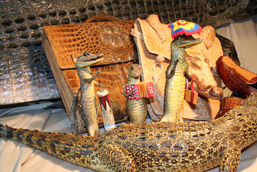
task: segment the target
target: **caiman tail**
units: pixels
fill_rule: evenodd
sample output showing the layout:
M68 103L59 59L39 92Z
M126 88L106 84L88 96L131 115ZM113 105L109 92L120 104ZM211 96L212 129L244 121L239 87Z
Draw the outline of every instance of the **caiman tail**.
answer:
M70 162L74 164L93 169L93 170L106 172L113 171L118 171L131 172L135 170L135 165L132 160L131 156L127 155L127 151L118 146L106 144L104 141L105 140L104 136L100 136L96 137L90 136L75 135L68 133L44 132L36 130L21 129L17 129L4 125L0 124L0 138L10 139L30 146L46 153L57 158Z
M65 133L57 133L43 132L36 130L19 129L15 129L6 125L4 125L0 124L0 137L13 140L30 146L42 151L55 157L74 163L77 161L76 156L77 152L76 151L79 145L76 141L85 140L87 140L78 135L74 135ZM62 141L65 140L65 142Z

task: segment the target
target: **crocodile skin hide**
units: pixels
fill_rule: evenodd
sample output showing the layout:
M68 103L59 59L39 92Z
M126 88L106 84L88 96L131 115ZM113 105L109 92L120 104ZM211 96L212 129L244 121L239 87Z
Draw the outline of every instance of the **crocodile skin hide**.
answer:
M255 14L257 6L255 0L239 0L241 1L231 0L226 1L218 0L194 0L189 2L188 0L138 0L75 0L71 1L67 0L6 0L0 2L0 95L1 97L0 104L9 104L60 97L56 85L43 49L41 35L42 27L48 25L66 24L83 22L94 15L104 13L113 15L124 20L140 18L144 19L149 15L154 13L159 15L161 22L166 23L181 19L195 22L203 26L210 25L217 27L223 24L242 19Z

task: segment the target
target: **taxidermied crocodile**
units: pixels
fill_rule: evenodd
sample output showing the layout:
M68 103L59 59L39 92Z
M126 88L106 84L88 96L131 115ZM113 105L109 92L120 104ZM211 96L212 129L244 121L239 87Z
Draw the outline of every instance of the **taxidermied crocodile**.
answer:
M186 57L185 48L195 45L202 42L203 41L199 39L195 39L187 40L181 36L179 36L179 39L175 38L171 44L172 59L167 69L166 74L165 96L164 97L164 114L162 118L161 117L161 122L183 122L183 120L181 116L180 115L180 111L181 111L184 99L185 91L185 87L186 79L184 75L188 67L188 65L186 61Z
M88 133L91 136L95 136L99 134L98 119L96 108L95 97L94 84L95 84L99 86L99 84L95 81L94 80L101 70L100 68L93 76L91 76L92 72L91 71L90 66L103 60L102 54L98 55L90 54L85 52L84 54L78 57L75 61L75 65L77 68L78 73L80 80L81 95L80 99L81 101L81 105L83 112L82 119L84 123ZM71 112L71 116L74 116L75 114L73 106L72 105ZM76 95L74 100L76 103L75 99L78 98ZM77 130L75 129L73 128L73 130ZM78 93L80 90L79 88ZM70 118L73 119L75 118Z
M147 115L147 111L146 100L143 98L142 98L137 100L138 99L128 100L127 98L126 105L127 109L127 113L131 122L134 123L141 123L145 122ZM139 84L140 82L140 76L142 72L142 69L140 65L136 64L133 64L129 67L128 72L128 81L125 86L136 84ZM123 95L126 97L131 96L131 93L133 92L127 93L126 94L126 90L124 87Z
M16 129L0 124L0 137L10 139L29 145L58 158L86 167L99 171L174 171L204 171L220 165L220 172L231 171L236 171L238 164L240 160L241 150L257 140L257 93L252 93L241 105L226 113L223 117L211 121L201 122L170 123L166 122L162 123L126 124L120 126L97 137L67 134L43 132L35 130Z

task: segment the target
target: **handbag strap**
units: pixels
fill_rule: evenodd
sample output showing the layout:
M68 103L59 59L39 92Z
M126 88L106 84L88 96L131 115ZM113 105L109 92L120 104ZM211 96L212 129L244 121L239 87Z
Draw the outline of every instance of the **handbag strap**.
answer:
M193 76L191 75L187 75L191 78L191 82L190 87L193 92L195 91L193 81ZM186 77L186 88L189 88L188 79Z
M191 90L194 92L195 91L193 81L193 76L190 75L191 79Z
M122 20L114 16L107 14L99 14L94 16L93 16L85 21L86 23L90 22L94 22L107 21L120 21Z

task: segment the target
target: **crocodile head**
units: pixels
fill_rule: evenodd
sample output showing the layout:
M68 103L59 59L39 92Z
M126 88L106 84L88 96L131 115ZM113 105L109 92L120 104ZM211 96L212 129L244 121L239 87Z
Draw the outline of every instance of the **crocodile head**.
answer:
M142 69L140 65L136 64L132 64L129 68L128 74L130 79L131 78L138 79L140 76L142 72Z
M202 42L202 39L195 39L193 36L189 35L190 36L184 35L180 35L180 36L175 38L172 43L172 47L175 48L187 48L194 45L198 44Z
M186 55L182 54L177 54L180 53L182 52L178 50L181 49L185 49L194 45L201 43L203 41L200 39L196 39L190 35L189 36L185 35L180 35L180 36L175 38L172 42L171 47L172 53L172 57L177 57L175 58L171 58L174 60L184 60L184 56ZM185 52L183 51L182 51L183 53Z
M96 55L85 52L84 51L83 55L79 56L75 61L75 64L77 68L80 68L92 66L92 65L97 63L103 60L105 58L101 57L104 55L102 54L100 54Z

